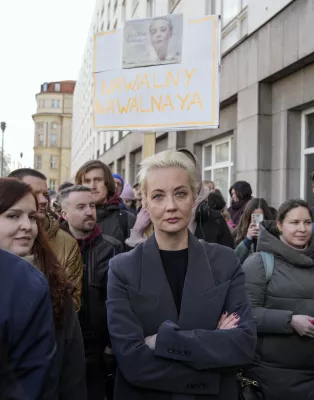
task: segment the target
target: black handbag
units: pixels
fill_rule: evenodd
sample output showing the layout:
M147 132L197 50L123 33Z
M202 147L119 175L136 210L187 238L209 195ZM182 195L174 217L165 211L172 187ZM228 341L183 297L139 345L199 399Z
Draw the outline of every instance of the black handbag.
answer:
M258 382L250 379L243 376L243 372L241 371L237 374L238 392L238 396L239 400L264 400L265 398Z

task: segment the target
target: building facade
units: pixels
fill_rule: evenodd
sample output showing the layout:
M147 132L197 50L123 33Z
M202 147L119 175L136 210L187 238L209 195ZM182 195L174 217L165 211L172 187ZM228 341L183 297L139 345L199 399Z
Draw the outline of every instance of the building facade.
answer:
M49 189L55 190L64 182L71 178L71 157L72 135L72 120L73 96L75 85L75 81L61 81L57 82L45 83L41 86L41 91L36 95L37 107L37 112L32 116L35 124L34 145L34 168L44 174L47 178Z
M156 151L185 146L196 153L201 158L204 179L214 179L227 198L230 185L236 180L246 180L251 183L255 197L263 197L276 207L287 198L304 197L314 206L314 198L308 174L314 169L314 44L311 34L314 21L314 0L188 0L128 1L98 0L84 56L87 67L83 63L75 94L75 106L73 146L72 175L86 159L99 158L131 183L135 180L139 162L142 158L143 134L132 132L94 132L92 126L92 36L99 30L119 28L125 19L181 12L191 18L212 13L220 14L222 19L222 52L220 86L220 125L218 130L200 130L172 133L165 132L157 135Z

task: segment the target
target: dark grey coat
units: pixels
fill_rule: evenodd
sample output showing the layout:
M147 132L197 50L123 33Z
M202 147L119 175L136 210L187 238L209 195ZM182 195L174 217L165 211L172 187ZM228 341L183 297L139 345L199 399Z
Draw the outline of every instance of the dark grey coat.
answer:
M258 344L254 364L249 374L259 381L266 395L266 400L314 400L314 340L306 337L301 337L291 329L291 321L293 313L314 316L314 242L306 251L298 251L282 242L277 236L278 232L274 223L263 223L260 227L260 234L256 253L246 260L243 266L246 275L247 287L257 320ZM273 253L275 258L275 268L270 282L267 286L263 262L259 251L263 251Z
M108 325L114 351L118 364L115 392L115 400L233 400L237 400L236 367L252 363L256 343L255 326L244 285L244 275L233 250L214 244L203 243L190 234L189 239L189 257L180 315L178 315L171 291L162 265L157 243L154 235L130 252L119 255L111 260L108 281L108 299L107 303ZM221 315L226 309L229 313L236 312L242 317L238 328L230 330L217 330L216 326ZM157 333L156 351L151 350L144 344L144 338Z

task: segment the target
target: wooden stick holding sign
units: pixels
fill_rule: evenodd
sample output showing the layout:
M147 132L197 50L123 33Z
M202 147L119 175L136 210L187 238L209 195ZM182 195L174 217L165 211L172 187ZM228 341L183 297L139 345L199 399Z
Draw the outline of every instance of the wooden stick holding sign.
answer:
M142 154L142 158L144 159L151 156L155 154L156 150L156 133L154 132L147 132L145 133L144 134L144 140ZM150 224L145 230L144 232L147 237L151 236L153 232L153 224Z
M142 158L144 159L151 156L155 154L156 150L156 133L154 132L147 132L145 133L144 134L144 141L142 153Z

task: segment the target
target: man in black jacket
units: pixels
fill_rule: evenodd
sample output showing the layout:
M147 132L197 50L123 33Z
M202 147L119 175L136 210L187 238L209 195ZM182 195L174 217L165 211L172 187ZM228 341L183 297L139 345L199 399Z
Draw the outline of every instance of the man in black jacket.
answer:
M34 400L41 399L45 392L46 381L56 349L54 333L54 327L50 294L46 278L35 268L24 260L4 250L0 250L0 383L0 399L21 400Z
M103 234L111 236L123 243L129 237L131 228L133 228L136 219L133 213L120 209L120 198L116 191L115 182L109 167L99 160L93 160L85 163L78 171L75 178L76 185L83 185L90 188L96 205L97 219L97 223Z
M61 228L70 233L77 241L81 250L84 266L82 288L82 304L79 315L84 341L86 360L87 383L88 399L93 400L103 400L106 392L106 377L107 373L104 362L104 352L109 343L105 305L108 267L109 261L113 256L121 251L122 244L113 237L103 235L96 222L96 207L91 189L83 186L74 186L63 190L60 194L60 203L62 210L62 217Z

